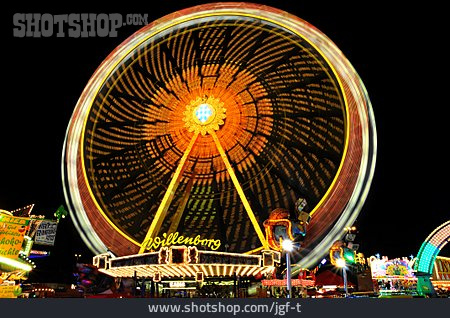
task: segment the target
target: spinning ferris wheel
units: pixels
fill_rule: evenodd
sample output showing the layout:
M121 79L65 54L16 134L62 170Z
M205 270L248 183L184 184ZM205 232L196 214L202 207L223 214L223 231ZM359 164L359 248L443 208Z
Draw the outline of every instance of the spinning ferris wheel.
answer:
M68 128L62 162L64 187L72 218L82 238L95 254L110 250L118 256L146 252L147 242L164 233L178 232L180 236L199 236L222 241L221 249L241 253L268 247L263 225L272 210L283 208L292 211L299 199L308 203L304 208L311 217L306 238L302 245L300 262L303 267L313 266L342 233L343 228L353 223L367 195L375 166L376 140L374 117L365 88L352 66L335 45L321 32L301 19L277 9L253 4L217 3L194 7L171 14L153 22L131 36L111 53L92 76L77 104Z

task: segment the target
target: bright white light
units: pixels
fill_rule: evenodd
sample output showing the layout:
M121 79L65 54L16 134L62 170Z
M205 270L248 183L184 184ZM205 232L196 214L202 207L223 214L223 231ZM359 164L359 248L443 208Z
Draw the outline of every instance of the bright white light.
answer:
M282 243L282 247L284 251L291 252L293 249L294 248L293 243L291 240L283 240Z
M346 263L344 259L337 259L336 262L336 266L341 268L345 267Z
M30 265L11 259L0 256L0 263L15 267L28 272L32 270L32 268Z
M198 120L202 123L203 123L207 122L210 117L212 116L213 112L210 105L208 104L202 104L198 106L195 111L195 114Z

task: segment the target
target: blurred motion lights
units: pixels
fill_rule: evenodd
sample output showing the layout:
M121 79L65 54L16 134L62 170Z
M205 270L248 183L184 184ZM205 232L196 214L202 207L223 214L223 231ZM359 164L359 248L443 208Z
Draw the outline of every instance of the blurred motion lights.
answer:
M212 3L198 6L170 14L149 24L128 38L104 61L91 78L78 101L68 127L63 151L62 174L67 206L80 236L95 254L100 254L110 250L118 256L144 252L143 244L163 233L179 232L180 236L220 240L227 251L241 253L262 247L269 248L261 227L271 211L281 207L298 213L298 232L308 223L308 233L298 252L301 267L308 268L316 265L342 233L343 228L351 226L360 211L369 190L375 165L376 149L375 121L367 92L357 73L339 49L321 32L300 18L271 7L245 3Z

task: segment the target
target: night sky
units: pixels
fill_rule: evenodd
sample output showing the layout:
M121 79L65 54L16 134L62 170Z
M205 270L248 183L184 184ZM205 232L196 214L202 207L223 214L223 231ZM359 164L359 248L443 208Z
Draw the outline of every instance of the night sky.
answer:
M362 252L367 256L377 253L391 257L415 255L423 241L435 227L450 219L449 197L448 116L449 69L448 52L443 46L448 42L448 29L444 17L445 9L439 5L394 7L391 2L376 1L369 5L341 1L330 6L322 2L314 1L259 1L292 13L314 25L336 43L353 65L365 84L374 109L378 135L378 154L374 179L366 202L355 225L360 229L357 238ZM28 6L18 2L16 7L2 9L1 16L3 97L0 108L1 135L0 142L0 208L9 211L35 202L35 213L51 217L60 204L65 204L61 179L61 155L66 128L80 94L97 67L113 49L141 26L127 26L119 29L118 37L92 38L13 38L13 13L20 12L62 14L67 13L133 13L148 14L149 22L174 11L208 1L180 1L166 0L148 2L139 6L127 3L117 7L110 3L106 6L64 7L46 6L41 3ZM68 218L60 223L55 247L51 248L51 255L46 261L40 261L34 275L35 280L56 281L70 280L69 272L75 262L74 253L82 253L82 261L91 262L91 255ZM440 255L450 255L448 246Z

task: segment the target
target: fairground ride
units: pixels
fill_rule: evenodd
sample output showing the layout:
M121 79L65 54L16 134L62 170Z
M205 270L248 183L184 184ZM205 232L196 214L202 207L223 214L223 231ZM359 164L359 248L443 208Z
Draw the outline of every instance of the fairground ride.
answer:
M294 259L300 268L312 268L327 253L332 243L341 238L344 228L353 224L366 198L374 171L376 152L376 136L374 116L366 90L355 70L334 43L316 28L296 16L271 7L244 3L211 3L175 12L153 22L138 31L116 48L102 63L89 81L76 106L69 124L63 150L62 171L66 200L74 223L82 239L97 256L95 263L111 274L130 276L138 268L138 275L150 277L183 275L191 277L202 272L207 275L234 275L239 266L241 275L271 274L280 258L277 242L277 225L303 238ZM278 209L288 212L286 217L263 227L271 212ZM299 221L297 228L291 229L295 221Z

